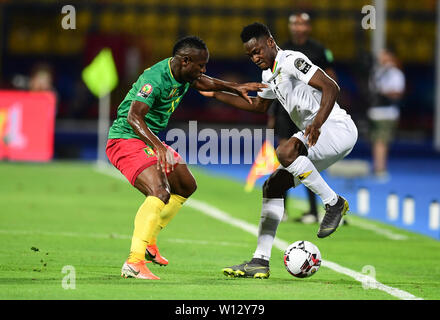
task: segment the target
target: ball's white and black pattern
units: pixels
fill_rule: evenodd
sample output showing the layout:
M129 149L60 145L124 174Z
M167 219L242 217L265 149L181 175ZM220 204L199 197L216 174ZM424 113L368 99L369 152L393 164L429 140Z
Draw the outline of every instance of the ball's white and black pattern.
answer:
M292 275L296 277L301 278L310 277L318 271L321 264L321 254L318 248L312 243L308 241L296 241L287 248L284 253L284 264L288 272Z

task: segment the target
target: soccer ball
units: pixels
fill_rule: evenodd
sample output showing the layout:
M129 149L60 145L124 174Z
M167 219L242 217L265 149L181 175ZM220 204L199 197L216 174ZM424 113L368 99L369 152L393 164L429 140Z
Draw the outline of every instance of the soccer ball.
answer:
M316 273L319 269L321 264L321 254L318 248L312 243L308 241L296 241L287 248L284 253L284 264L288 272L292 275L296 277L301 278L309 277Z

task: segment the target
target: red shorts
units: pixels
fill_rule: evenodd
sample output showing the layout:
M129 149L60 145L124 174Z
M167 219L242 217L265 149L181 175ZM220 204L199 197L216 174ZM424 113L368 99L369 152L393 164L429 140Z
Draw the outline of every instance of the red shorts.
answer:
M157 163L157 157L153 149L145 144L142 140L133 138L131 139L109 139L106 148L106 153L110 161L128 180L133 186L138 175L145 169ZM183 158L173 149L164 143L169 151L173 152L174 160L174 168L180 163L184 163Z

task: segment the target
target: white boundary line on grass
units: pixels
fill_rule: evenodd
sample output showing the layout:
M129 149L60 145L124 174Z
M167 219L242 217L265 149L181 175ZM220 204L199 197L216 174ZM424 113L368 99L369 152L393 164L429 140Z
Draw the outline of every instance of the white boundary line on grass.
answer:
M361 229L367 230L383 236L389 239L398 241L403 240L407 240L410 238L406 235L399 234L386 229L382 228L372 223L365 222L352 219L348 217L349 221L349 225L357 227ZM309 205L304 199L299 201L295 200L295 206L305 211L309 210L308 209ZM318 211L321 217L321 210ZM350 217L350 215L347 216Z
M354 226L361 229L367 230L392 240L408 240L409 238L408 236L396 233L386 229L380 227L374 224L366 222L356 221L352 219L350 221L350 225ZM110 166L107 165L103 166L96 166L96 170L101 173L126 181L125 177L117 170ZM308 204L304 199L299 201L295 201L297 206L304 210L308 210Z
M424 300L421 298L413 295L403 290L385 285L379 282L375 279L369 276L339 265L339 264L329 261L323 259L322 265L333 270L334 271L348 276L359 282L365 287L374 288L385 292L397 298L404 300ZM200 212L213 218L234 226L258 237L258 227L245 221L235 218L227 213L215 207L201 201L191 198L186 201L185 205L186 205ZM118 171L105 168L99 168L98 166L97 171L104 174L121 179L123 179L123 177ZM283 251L288 247L289 243L276 237L274 241L274 246L282 251Z
M357 272L333 262L325 260L323 260L322 265L335 271L346 275L360 282L364 286L377 289L385 292L397 298L404 300L424 300L405 291L382 284L372 277ZM239 228L256 236L258 235L258 227L245 221L235 218L223 211L217 208L195 199L188 199L186 205L216 219ZM274 241L274 246L283 251L288 247L289 243L276 237Z
M379 227L374 224L366 222L356 221L352 219L350 221L350 225L366 230L368 230L380 235L382 235L392 240L408 240L408 236L392 232L392 231L385 229Z
M73 237L82 238L105 239L116 239L131 240L132 236L114 233L103 234L95 233L86 233L64 232L35 231L29 230L0 230L0 234L13 235L35 235L50 236ZM163 241L174 243L192 244L205 245L234 246L239 247L250 247L250 245L223 241L194 240L194 239L168 238L165 238Z

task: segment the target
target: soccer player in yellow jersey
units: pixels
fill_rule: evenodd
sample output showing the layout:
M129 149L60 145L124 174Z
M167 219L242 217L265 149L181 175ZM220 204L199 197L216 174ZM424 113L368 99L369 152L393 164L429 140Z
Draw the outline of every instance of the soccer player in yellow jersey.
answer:
M168 261L160 253L156 244L158 234L174 217L188 197L196 191L196 181L181 157L176 151L159 140L156 133L166 128L169 118L178 106L187 90L192 87L198 90L211 91L225 91L237 94L251 104L251 100L246 93L258 90L266 86L259 83L238 84L215 79L204 75L209 57L208 49L202 40L191 35L180 40L175 44L172 57L162 60L143 72L118 108L117 117L110 129L106 152L112 164L121 171L131 184L146 196L145 200L137 212L129 257L123 265L121 272L122 276L144 279L160 279L147 268L146 263L151 261L161 265L167 265Z

